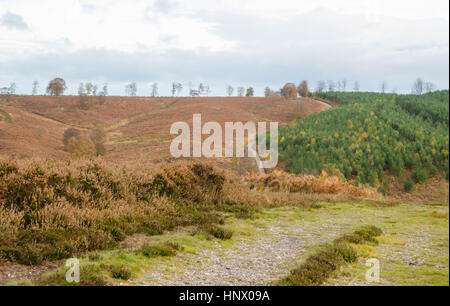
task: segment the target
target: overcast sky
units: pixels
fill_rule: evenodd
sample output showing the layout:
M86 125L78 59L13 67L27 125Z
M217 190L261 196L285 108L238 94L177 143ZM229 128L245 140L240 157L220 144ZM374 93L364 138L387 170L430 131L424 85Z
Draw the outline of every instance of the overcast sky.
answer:
M30 94L33 80L39 80L41 94L50 79L56 76L64 77L69 86L68 93L76 94L79 82L109 83L110 94L124 94L124 84L134 81L138 83L138 95L150 95L150 83L158 82L161 95L169 95L170 82L177 81L188 87L189 81L196 85L201 82L210 84L213 95L225 95L225 87L229 84L236 86L254 86L258 95L262 95L265 85L277 89L287 82L299 83L303 79L309 80L311 87L315 87L318 80L347 80L351 90L355 80L359 81L362 90L379 90L381 82L385 80L390 91L409 92L413 82L419 76L436 84L438 88L449 88L449 0L379 0L306 0L119 0L0 0L0 88L16 81L18 93Z

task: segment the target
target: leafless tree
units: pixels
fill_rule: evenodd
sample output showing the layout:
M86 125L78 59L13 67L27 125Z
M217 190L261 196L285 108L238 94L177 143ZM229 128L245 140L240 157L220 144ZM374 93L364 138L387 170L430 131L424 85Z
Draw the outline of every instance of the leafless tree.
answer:
M343 79L341 84L342 86L342 91L344 91L345 93L347 86L347 80L345 79Z
M86 83L85 87L86 93L87 95L91 95L92 94L94 85L92 83L88 82L89 83Z
M203 94L205 91L205 85L204 87L203 83L200 83L198 88L198 92L201 94Z
M387 83L386 81L382 81L381 86L381 93L386 93L387 87Z
M335 85L334 81L330 80L327 81L328 91L330 92L334 92L335 90Z
M8 91L10 95L15 95L16 89L16 82L15 84L14 82L10 84Z
M322 80L320 81L318 81L316 89L316 92L320 92L319 93L324 91L326 87L326 82Z
M108 95L108 86L109 85L105 84L102 89L102 91L105 97L106 96Z
M354 92L359 92L360 88L360 85L358 81L355 81L353 89Z
M228 85L226 89L228 96L232 97L230 96L232 96L234 92L234 88L230 85Z
M94 85L92 89L92 95L95 96L97 95L98 89L98 85Z
M424 83L423 79L419 77L415 82L413 85L412 92L414 94L421 95L423 93L424 89Z
M176 96L174 95L176 94L180 95L181 91L182 91L183 87L181 83L173 82L172 85L172 96Z
M270 87L266 87L264 91L264 93L265 97L269 97L272 96L272 89L271 91Z
M154 82L154 84L153 82L151 86L152 90L152 94L151 92L152 97L154 97L158 96L158 83Z
M33 96L37 95L39 86L39 83L36 79L34 82L33 80L32 90L32 94Z
M78 89L78 95L80 96L84 94L86 94L84 84L82 83L80 83Z
M172 96L175 96L176 90L176 85L177 83L176 82L172 82L172 89L171 87Z
M211 89L209 84L206 84L205 87L205 92L207 96L209 96L211 92Z
M65 80L61 78L56 78L52 80L51 80L48 85L46 90L47 94L54 96L58 96L62 95L67 88Z
M245 88L243 87L238 87L237 92L237 93L239 97L243 97L245 93Z
M183 89L183 85L180 83L178 83L176 87L177 94L179 97Z
M133 83L131 83L127 85L126 84L125 90L127 95L130 96L136 96L137 92L137 85L134 81Z
M425 82L424 87L426 93L430 93L434 91L436 87L435 84L434 84L430 82Z

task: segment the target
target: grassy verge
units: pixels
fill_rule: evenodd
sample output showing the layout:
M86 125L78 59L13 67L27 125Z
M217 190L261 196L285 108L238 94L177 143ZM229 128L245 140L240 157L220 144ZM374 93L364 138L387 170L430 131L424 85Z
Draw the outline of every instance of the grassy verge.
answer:
M68 283L66 280L67 267L63 266L56 270L44 274L38 279L32 282L28 281L8 282L9 286L22 285L61 286L102 286L123 284L124 285L129 285L129 280L139 278L141 274L152 267L176 262L178 267L183 268L183 263L178 262L177 255L181 253L194 254L199 250L208 249L213 249L216 243L220 243L225 248L231 247L235 241L230 240L222 235L213 235L209 232L209 228L192 228L194 229L153 236L141 236L139 241L136 245L124 248L113 250L97 251L86 254L79 258L80 266L80 283ZM225 226L220 226L220 228L228 233L232 233L235 231L240 234L249 229L250 220L235 219ZM246 233L246 235L251 235L254 231L254 229Z
M331 244L325 246L317 253L308 257L304 263L298 268L292 271L289 276L279 281L277 285L294 286L315 286L320 285L338 269L341 265L356 262L358 257L358 251L350 244L376 244L379 242L374 238L382 234L382 230L374 226L368 226L349 234L344 235L338 238Z
M1 109L0 110L0 123L4 122L8 123L12 123L13 121L13 119L10 114Z
M311 206L290 207L286 206L260 210L252 215L255 217L245 219L233 217L237 213L224 213L227 222L218 226L233 233L231 239L219 240L207 232L208 227L189 227L185 229L153 236L141 235L129 237L121 243L119 249L89 252L80 257L82 268L81 278L85 280L84 285L93 284L89 279L110 285L122 283L126 285L143 283L160 284L157 278L143 276L150 270L162 271L161 278L170 279L176 274L183 274L188 267L184 260L204 251L216 252L218 242L221 246L220 253L234 248L237 242L254 243L271 228L275 226L282 228L286 233L296 233L301 228L301 234L297 237L304 240L303 247L298 250L298 258L292 258L286 262L283 273L272 279L279 279L303 263L310 257L320 253L336 243L322 244L328 241L337 240L337 247L321 254L324 259L339 253L347 256L340 262L341 268L331 272L323 285L375 285L365 281L365 274L368 269L365 265L365 258L378 258L381 265L381 285L448 285L449 277L449 251L448 206L411 204L387 205L377 202L360 201L351 203L341 203L319 202ZM58 271L49 273L33 284L44 284L65 285L64 276L67 269L62 266ZM367 224L373 224L383 230L383 234L377 238L379 245L363 232L355 233L351 231L356 227L364 230ZM150 251L155 257L148 257L140 251L144 245L157 246ZM173 251L164 248L171 245L181 246ZM345 263L353 261L354 250L359 258L351 263ZM131 282L120 278L125 278L131 272ZM25 284L11 281L10 285ZM337 239L333 233L340 233ZM328 228L328 233L324 232L323 228ZM166 254L175 256L161 256Z

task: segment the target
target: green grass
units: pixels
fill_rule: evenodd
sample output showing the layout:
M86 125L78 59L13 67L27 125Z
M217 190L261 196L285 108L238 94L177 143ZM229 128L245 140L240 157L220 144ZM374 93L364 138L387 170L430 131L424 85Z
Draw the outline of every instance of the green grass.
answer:
M1 109L0 110L0 123L4 122L8 123L12 123L13 121L13 119L10 114L5 111Z
M172 249L177 253L170 256L162 256L164 252L151 256L147 256L140 252L140 247L115 250L93 252L81 258L83 285L130 283L122 278L138 279L145 271L161 265L168 266L165 277L170 279L172 273L182 273L186 266L182 256L208 250L214 251L219 243L223 249L231 248L238 242L258 237L275 224L282 227L288 232L301 226L307 233L320 237L323 233L318 225L333 226L343 229L339 236L350 233L360 238L351 241L358 242L364 240L363 244L344 242L357 252L358 261L344 265L343 269L332 270L324 285L347 285L351 284L374 285L365 282L365 273L367 269L364 262L368 258L376 258L380 260L381 270L381 285L449 285L449 240L448 205L401 204L395 205L366 201L352 203L335 203L319 202L315 209L308 207L278 207L255 212L254 218L244 219L229 216L221 228L234 232L230 240L212 239L205 230L193 228L146 237L145 245ZM66 268L62 267L56 272L47 273L42 279L34 283L44 285L69 285L64 280ZM324 250L326 245L315 245L311 240L311 247L304 250L303 255L299 255L299 260L305 262L307 258ZM366 227L370 223L381 229L384 234L376 238L378 243L366 238L371 229ZM30 285L15 280L8 285ZM321 256L327 258L326 252Z
M362 245L360 244L379 242L374 238L382 234L382 230L374 226L367 226L349 234L344 235L334 240L333 243L325 246L318 252L308 257L304 263L298 268L292 271L290 275L280 280L277 284L287 286L314 286L321 285L334 272L339 269L342 265L356 262L358 257L358 252L351 244Z

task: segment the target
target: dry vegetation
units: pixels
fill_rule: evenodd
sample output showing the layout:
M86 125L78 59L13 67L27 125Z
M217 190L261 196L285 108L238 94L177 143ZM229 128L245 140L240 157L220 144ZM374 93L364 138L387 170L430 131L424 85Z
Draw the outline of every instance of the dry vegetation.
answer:
M154 169L137 165L120 168L100 161L57 162L40 160L30 161L15 161L3 158L0 163L0 256L5 260L28 264L38 264L45 260L52 260L66 258L78 253L86 251L113 247L128 235L136 233L156 234L184 225L204 225L221 222L216 210L232 205L237 208L245 202L248 208L252 201L232 179L220 171L206 164L181 162L172 164L160 169Z
M226 122L245 122L276 121L283 125L299 117L324 110L325 108L322 104L306 99L287 100L277 97L262 98L244 97L220 98L154 98L132 97L102 97L102 101L94 99L88 110L80 109L78 96L62 96L58 97L42 96L12 96L7 100L0 100L0 154L16 156L20 158L52 158L60 160L69 160L73 155L64 148L62 140L65 131L70 128L75 128L88 137L96 127L103 127L105 133L104 158L111 161L126 161L130 160L159 163L170 158L169 145L174 136L169 134L170 127L174 122L183 121L192 124L192 114L202 113L202 121L216 121L222 125ZM8 114L8 121L3 120L4 114Z
M223 222L223 213L231 213L239 217L247 217L263 206L285 205L292 202L291 194L284 192L276 193L252 191L242 184L239 177L206 163L181 161L168 164L162 167L129 163L121 167L99 159L62 162L47 160L13 160L9 158L1 158L0 166L0 257L4 260L31 265L39 264L46 260L58 260L88 251L112 248L128 236L137 233L153 235L182 226L195 225L214 236L223 239L230 238L232 234L217 226ZM345 194L347 189L353 193L344 196L348 198L371 195L362 191L355 193L348 184L338 183L338 179L326 177L291 178L294 186L300 186L298 191L305 194L304 203L319 199L305 195L312 192L335 193ZM266 180L263 176L258 180L271 182L274 175L268 175ZM299 185L301 180L308 189Z
M341 194L356 198L379 198L380 196L376 189L360 186L356 187L355 185L348 182L344 182L339 176L329 176L325 170L319 176L309 175L297 175L275 170L274 172L264 175L260 175L252 174L245 177L244 179L249 185L251 189L263 190L267 188L273 191L283 191L291 193L316 194L338 195Z

